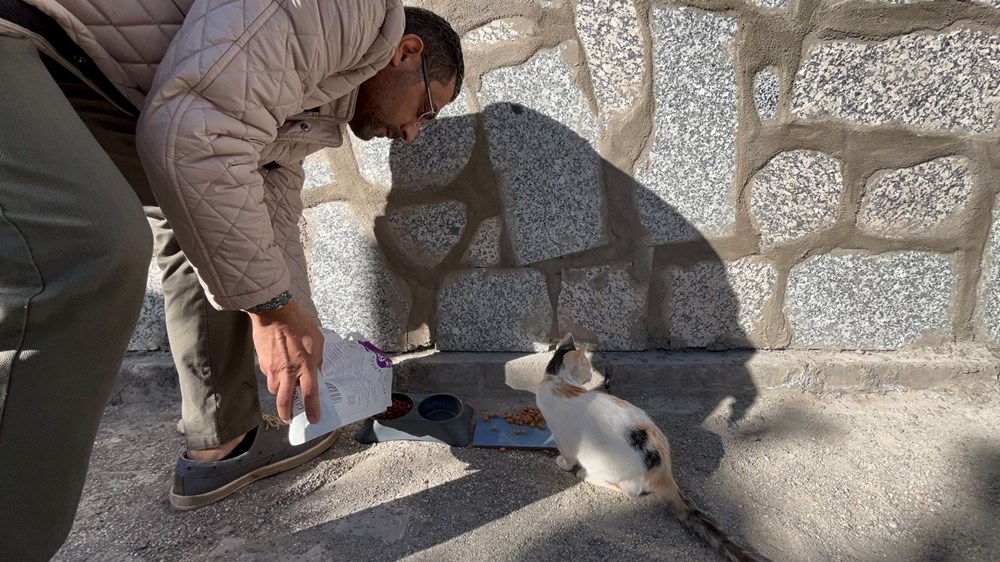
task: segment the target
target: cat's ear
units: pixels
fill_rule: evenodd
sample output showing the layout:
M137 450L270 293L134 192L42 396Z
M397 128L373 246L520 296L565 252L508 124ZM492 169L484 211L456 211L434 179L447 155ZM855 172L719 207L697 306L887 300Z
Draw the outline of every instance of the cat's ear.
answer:
M568 352L564 359L564 364L567 369L565 373L572 382L581 387L587 384L593 376L592 365L587 355L587 350L584 348Z
M563 348L575 349L576 347L574 338L572 333L567 333L558 344L558 348L562 349Z
M563 358L563 366L571 372L579 366L580 362L580 357L578 351L569 351Z

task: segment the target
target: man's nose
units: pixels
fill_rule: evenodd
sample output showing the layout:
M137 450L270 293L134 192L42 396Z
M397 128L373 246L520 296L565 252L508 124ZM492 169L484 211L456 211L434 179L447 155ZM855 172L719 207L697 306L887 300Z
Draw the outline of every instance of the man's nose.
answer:
M420 133L420 130L415 124L411 123L404 125L401 129L401 140L407 144L412 144Z

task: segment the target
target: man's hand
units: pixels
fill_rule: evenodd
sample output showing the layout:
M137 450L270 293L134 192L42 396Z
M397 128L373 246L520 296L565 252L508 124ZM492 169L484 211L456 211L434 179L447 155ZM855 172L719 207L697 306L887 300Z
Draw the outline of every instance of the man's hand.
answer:
M322 364L324 339L322 333L311 317L304 312L294 299L282 308L259 314L250 313L253 329L253 337L261 369L267 377L269 391L276 396L278 417L287 423L291 421L295 386L299 384L308 422L317 423L320 417L320 407L318 383L318 372Z

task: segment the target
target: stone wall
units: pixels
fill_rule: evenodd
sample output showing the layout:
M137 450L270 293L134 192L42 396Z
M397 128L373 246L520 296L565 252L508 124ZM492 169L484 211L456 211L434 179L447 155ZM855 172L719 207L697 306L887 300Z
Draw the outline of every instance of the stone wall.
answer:
M411 147L379 140L314 154L307 161L305 233L316 303L326 325L340 332L361 331L391 351L433 346L441 350L538 351L566 330L604 350L764 348L892 350L970 344L1000 345L1000 223L997 111L1000 95L1000 2L931 1L691 0L674 3L620 0L451 1L414 1L447 17L463 35L468 73L463 94ZM155 328L155 291L151 291L149 313L134 348L162 348L162 330Z

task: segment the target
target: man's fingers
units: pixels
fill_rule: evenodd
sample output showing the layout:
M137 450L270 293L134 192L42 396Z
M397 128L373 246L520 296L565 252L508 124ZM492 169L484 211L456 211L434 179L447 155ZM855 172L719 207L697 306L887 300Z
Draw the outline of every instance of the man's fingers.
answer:
M318 378L315 374L303 374L298 380L299 386L302 396L307 419L312 424L318 423L320 419L320 404Z
M324 336L314 320L300 310L294 299L283 308L264 314L251 314L254 340L261 368L267 376L267 389L276 396L277 415L282 421L290 423L293 414L296 388L300 388L302 403L309 423L318 423L320 418L320 380L317 371L322 364Z
M278 386L276 394L276 402L277 412L280 419L287 423L291 422L293 406L295 383L295 377L291 375L284 375L275 378L278 382Z
M325 354L324 351L325 339L321 332L319 339L319 344L317 348L314 352L314 357L316 361L316 365L317 373L320 372L324 363Z

